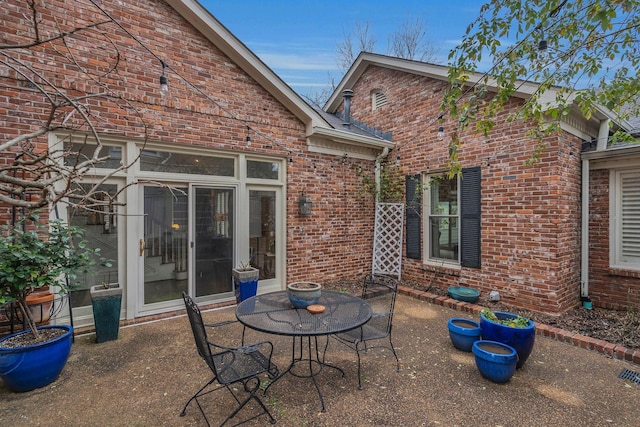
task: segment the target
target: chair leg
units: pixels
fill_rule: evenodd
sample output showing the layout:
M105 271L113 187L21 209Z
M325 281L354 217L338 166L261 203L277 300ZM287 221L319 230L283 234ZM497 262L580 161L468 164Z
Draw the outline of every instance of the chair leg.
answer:
M390 347L396 359L397 368L397 372L400 372L400 365L398 357L395 349L391 340L391 336L389 336L389 339Z
M268 415L272 424L277 422L268 409L257 395L260 385L260 378L254 377L249 379L244 382L244 387L248 395L239 405L225 420L220 426L221 427L225 425L228 421L235 417L244 406L252 399L256 401L262 408L264 411L244 421L240 424L251 420L265 413ZM256 385L251 386L248 384L253 381ZM232 393L235 399L235 394Z
M179 416L183 417L186 416L186 410L190 403L195 400L197 405L199 408L208 426L210 426L207 418L205 413L198 400L204 390L212 384L218 378L214 376L211 380L202 387L188 400Z

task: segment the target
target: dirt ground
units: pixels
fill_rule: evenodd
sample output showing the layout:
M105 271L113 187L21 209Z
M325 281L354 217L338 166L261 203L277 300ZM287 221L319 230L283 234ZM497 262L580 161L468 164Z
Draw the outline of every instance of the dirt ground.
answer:
M598 308L588 309L581 307L572 309L560 316L554 316L521 309L499 302L493 302L489 300L487 295L481 294L479 300L476 304L489 308L495 311L505 311L515 313L529 318L535 322L544 324L575 333L606 341L613 344L621 345L629 349L640 350L640 306L626 311L607 310ZM344 290L359 295L362 288L362 281L349 279L326 283L327 288ZM447 290L436 286L419 283L410 283L401 281L401 283L412 288L440 295L447 295Z
M637 426L640 418L640 385L618 377L624 369L639 371L637 366L553 340L538 336L531 357L507 384L495 384L480 376L472 354L455 350L448 336L447 320L452 317L468 317L472 315L399 294L394 319L393 339L400 359L401 371L396 373L395 361L387 350L372 350L363 356L363 390L358 390L355 354L334 342L330 342L327 360L345 370L344 378L335 370L323 369L317 377L328 410L321 412L318 395L310 380L287 375L273 385L264 399L273 413L279 426L506 426ZM197 354L187 318L183 316L121 329L119 340L96 344L94 334L76 337L69 360L59 379L49 386L26 393L11 393L0 384L0 426L205 426L204 420L195 405L189 406L185 418L179 415L187 399L210 378L210 371ZM223 391L206 396L202 404L214 426L233 409L234 400ZM250 331L248 341L271 340L275 345L274 361L283 369L291 358L291 339ZM234 318L234 306L203 313L206 323ZM270 425L267 417L263 416L245 425L252 426ZM236 323L235 334L239 341L242 330ZM247 416L254 408L250 408L240 414Z

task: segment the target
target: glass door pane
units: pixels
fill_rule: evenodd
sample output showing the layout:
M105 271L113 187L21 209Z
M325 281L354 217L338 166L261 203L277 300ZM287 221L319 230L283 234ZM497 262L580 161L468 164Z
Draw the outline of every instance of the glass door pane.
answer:
M276 191L260 191L252 190L249 192L250 200L250 256L251 265L260 270L259 280L271 279L275 278L276 274L276 214L275 210L276 204Z
M144 188L144 299L144 304L149 304L179 299L183 291L187 292L188 288L187 262L188 258L188 188L161 188L148 186Z
M84 238L91 249L100 248L100 256L111 261L111 268L97 264L90 274L84 274L81 287L71 293L71 303L74 309L91 305L90 292L90 287L104 283L118 283L118 225L119 219L116 213L116 206L107 203L117 195L117 184L101 184L92 197L100 202L95 205L91 205L86 209L69 208L68 215L68 223L73 226L77 226L85 230ZM94 184L78 184L79 194L85 194L93 188Z
M208 187L195 187L194 208L194 231L195 249L194 253L195 293L196 297L232 292L232 285L233 233L234 205L234 190Z

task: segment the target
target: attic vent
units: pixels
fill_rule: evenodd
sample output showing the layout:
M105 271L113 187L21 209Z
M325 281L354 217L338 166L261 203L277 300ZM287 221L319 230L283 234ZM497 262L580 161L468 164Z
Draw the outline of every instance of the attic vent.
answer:
M387 105L387 98L385 94L381 91L379 90L375 90L371 92L372 106L372 110L374 111L383 107Z

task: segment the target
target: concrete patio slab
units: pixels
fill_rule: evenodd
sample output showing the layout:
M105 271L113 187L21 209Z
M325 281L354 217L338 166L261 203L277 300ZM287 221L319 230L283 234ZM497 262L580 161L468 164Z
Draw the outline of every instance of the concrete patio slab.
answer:
M474 313L467 313L399 294L396 309L393 337L401 362L401 371L396 373L394 361L387 350L373 350L363 356L363 391L357 389L355 354L333 341L330 345L326 360L345 369L344 379L335 370L323 370L318 377L328 410L321 413L317 394L310 381L288 375L272 386L266 399L280 426L420 426L637 426L640 419L640 385L617 377L625 368L639 372L638 366L543 336L537 336L533 352L525 364L507 384L499 385L482 378L475 366L473 355L455 349L448 338L447 321L450 317L478 318ZM195 426L206 425L196 406L190 406L185 417L178 416L186 400L210 378L210 372L196 352L187 318L183 316L121 329L119 340L97 344L93 335L77 337L68 363L59 379L48 387L26 393L12 393L0 385L0 426ZM235 403L228 394L215 393L203 402L210 420L223 419ZM291 338L272 336L251 331L248 340L272 340L276 346L275 362L284 368L290 359ZM205 321L211 322L234 318L234 307L204 312ZM269 425L267 416L246 424L252 426ZM238 339L242 331L239 323L236 330Z

